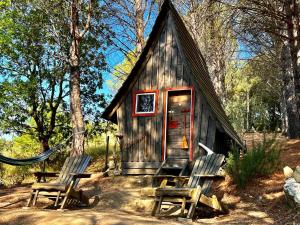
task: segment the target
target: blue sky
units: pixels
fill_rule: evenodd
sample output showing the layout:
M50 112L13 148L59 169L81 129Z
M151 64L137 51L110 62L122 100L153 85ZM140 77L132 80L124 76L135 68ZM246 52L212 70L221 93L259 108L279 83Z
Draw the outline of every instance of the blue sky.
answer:
M107 80L111 80L111 75L113 68L124 60L124 54L120 51L115 50L115 49L110 48L105 52L106 61L110 69L110 71L104 71L103 74L103 81L104 79L103 87L101 90L97 90L101 93L104 93L107 97L111 92L111 91L107 84ZM243 43L240 41L238 41L239 48L238 55L238 59L248 59L252 57L250 49ZM154 25L155 18L153 18L150 22L146 29L145 34L147 38L152 29L153 23ZM3 137L10 139L11 139L11 135L6 135ZM3 76L2 78L0 74L0 82L3 81ZM130 42L125 44L130 46ZM119 27L115 27L116 31Z

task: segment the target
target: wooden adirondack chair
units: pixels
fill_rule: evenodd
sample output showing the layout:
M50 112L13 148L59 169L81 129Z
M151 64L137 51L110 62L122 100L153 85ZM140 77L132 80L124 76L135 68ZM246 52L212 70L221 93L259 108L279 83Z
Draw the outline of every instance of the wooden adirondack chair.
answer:
M58 206L59 202L62 200L61 204L60 209L64 209L68 199L82 202L88 205L88 198L84 196L81 190L75 190L76 187L79 182L80 178L88 178L92 175L88 174L84 174L84 172L87 167L91 157L87 155L82 155L80 156L68 157L65 162L60 172L61 173L51 173L39 172L35 173L38 182L33 184L29 199L27 205L28 208L32 202L33 207L35 205L40 194L41 195L47 197L55 201L54 207ZM46 183L41 181L41 177L59 177L53 181Z
M213 179L220 176L216 175L220 168L220 167L224 160L225 156L220 154L214 154L200 157L196 160L191 174L188 178L188 183L185 187L174 187L166 188L162 187L156 189L155 194L155 204L152 213L153 216L160 216L162 204L166 203L174 205L181 205L181 211L180 216L183 216L186 206L189 205L187 216L189 219L193 218L196 207L199 202L218 210L222 211L222 208L215 196L210 197L209 194ZM181 179L187 179L185 176ZM177 177L179 179L182 177Z

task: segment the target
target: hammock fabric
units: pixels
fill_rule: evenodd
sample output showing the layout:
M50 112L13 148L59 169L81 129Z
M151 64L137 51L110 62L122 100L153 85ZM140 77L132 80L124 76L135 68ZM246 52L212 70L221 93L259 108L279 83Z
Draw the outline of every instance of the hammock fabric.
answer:
M44 161L49 158L51 154L60 149L63 145L63 143L67 143L73 135L70 135L64 142L59 144L48 150L36 156L30 158L24 159L15 159L4 156L0 154L0 163L3 163L16 166L21 166L30 165ZM85 131L81 131L74 134L85 133Z
M30 165L32 164L41 162L45 160L50 157L50 155L57 149L50 149L42 153L37 156L31 158L23 159L15 159L11 158L1 155L0 156L0 162L11 165L17 166L21 166Z

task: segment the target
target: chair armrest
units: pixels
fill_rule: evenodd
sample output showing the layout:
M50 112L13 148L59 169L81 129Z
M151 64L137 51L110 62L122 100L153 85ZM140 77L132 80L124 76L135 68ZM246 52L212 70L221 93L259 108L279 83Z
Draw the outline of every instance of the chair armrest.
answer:
M195 177L206 178L212 178L210 179L219 178L220 180L220 178L224 179L225 177L221 175L206 174L194 174Z
M70 175L74 178L72 179L83 178L90 178L91 176L91 174L83 173L82 174L78 173L70 173Z
M191 177L187 176L182 176L168 175L158 175L152 178L173 178L184 179L188 179Z
M46 182L46 179L45 178L48 177L58 177L59 173L55 172L44 172L38 171L40 172L35 172L33 173L37 180L37 182L41 182L41 179L44 178L44 179L43 183L44 182Z
M36 172L32 173L35 175L33 176L39 177L43 177L41 176L48 177L56 177L60 174L56 172L44 172L38 171L40 172Z
M183 186L190 177L188 176L182 176L166 175L159 175L152 178L163 178L163 180L160 185L160 188L162 188L166 186L168 181L172 181L175 182L175 186L177 187L179 186Z

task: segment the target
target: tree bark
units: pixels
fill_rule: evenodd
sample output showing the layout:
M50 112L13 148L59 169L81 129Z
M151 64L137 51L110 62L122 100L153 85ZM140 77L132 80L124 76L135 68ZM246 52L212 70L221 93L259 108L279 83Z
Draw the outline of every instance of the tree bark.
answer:
M226 48L228 40L226 36L229 31L227 27L224 19L218 12L220 6L218 2L208 0L202 1L198 1L190 0L190 6L186 18L186 23L187 23L195 41L196 41L199 47L207 60L206 62L208 67L209 73L214 86L216 92L222 104L224 104L226 100L225 75L226 69L226 62L227 58L226 51L229 52Z
M136 52L138 57L141 53L143 49L144 45L144 18L143 20L144 13L142 7L142 0L136 0L135 3L136 17L135 21L136 27Z
M295 0L285 0L284 3L284 9L286 16L286 22L287 34L289 38L288 42L285 41L283 50L288 64L286 68L288 68L284 77L284 83L286 90L286 98L288 121L288 137L293 138L300 138L300 27L299 23L300 15L299 16L300 8L300 3Z
M290 52L289 45L287 41L285 41L283 45L282 52L282 67L283 89L283 97L284 103L282 103L286 106L287 122L287 126L286 133L287 131L287 136L292 138L295 137L295 133L297 132L297 128L296 123L297 119L295 114L296 110L296 99L295 92L294 77L294 73Z
M250 100L249 91L247 91L246 96L246 131L249 131L250 129Z
M84 136L85 124L81 105L80 82L80 68L79 64L80 60L79 45L82 36L80 35L79 24L78 0L72 0L71 11L71 26L70 26L72 42L70 49L70 98L71 118L73 133L72 150L71 155L80 155L84 153L84 140L85 140Z
M40 138L40 141L42 145L43 149L44 152L48 150L49 150L50 146L49 148L49 137L42 137L44 138Z
M282 93L280 106L281 114L281 133L286 136L287 136L289 124L288 126L288 119L287 110L286 99L285 94L286 96L286 91L284 87L282 89Z
M80 73L79 66L71 66L71 76L70 85L71 89L70 93L71 109L71 119L73 131L72 148L72 155L80 155L84 153L84 140L85 142L84 136L85 124L84 120L81 106L80 89Z
M216 92L223 105L225 102L225 72L226 66L224 48L225 47L224 38L220 37L219 31L220 32L221 32L218 28L216 16L217 15L215 7L217 7L216 2L210 2L207 7L208 11L208 20L209 26L208 24L210 35L210 48L211 71L211 76L214 86Z

